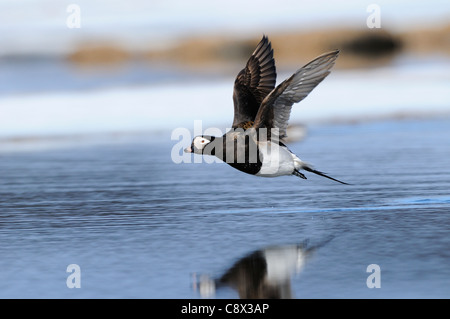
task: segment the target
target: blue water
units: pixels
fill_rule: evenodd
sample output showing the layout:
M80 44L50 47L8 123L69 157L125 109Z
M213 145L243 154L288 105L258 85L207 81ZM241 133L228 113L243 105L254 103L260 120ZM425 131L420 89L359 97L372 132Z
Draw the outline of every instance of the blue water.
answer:
M22 94L32 94L46 92L63 92L105 89L113 87L129 86L129 87L153 84L163 84L169 82L198 80L200 76L190 73L181 71L167 65L159 66L147 61L136 60L112 66L108 64L104 65L86 66L68 63L66 59L42 56L20 58L16 57L0 57L0 97Z
M450 119L416 121L393 121L347 125L310 126L305 140L289 145L302 159L334 177L352 184L347 186L307 173L307 181L296 177L260 178L244 174L224 164L173 164L170 155L175 141L170 141L170 134L157 138L148 137L121 143L87 144L42 151L0 153L0 298L234 298L243 297L252 285L265 286L267 269L271 272L271 288L284 292L277 297L310 298L450 298L450 146ZM69 264L79 264L81 288L67 288L66 281L70 274L66 270ZM380 266L380 288L368 288L366 282L370 263ZM302 269L293 268L290 247L299 247L299 254L307 254ZM233 269L241 271L233 282L218 283L220 277ZM270 248L278 257L260 261Z

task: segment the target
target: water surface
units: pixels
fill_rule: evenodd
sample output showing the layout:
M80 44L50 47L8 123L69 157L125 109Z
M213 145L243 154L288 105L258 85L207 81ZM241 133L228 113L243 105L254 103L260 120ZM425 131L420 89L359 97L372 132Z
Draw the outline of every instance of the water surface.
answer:
M170 155L174 143L169 137L137 139L127 143L104 143L71 146L41 151L0 153L0 298L236 298L254 289L273 297L318 298L450 298L450 260L450 174L449 165L450 119L394 121L348 125L310 126L305 140L290 144L290 148L304 160L332 176L353 184L349 187L308 173L308 181L294 177L260 178L244 174L224 164L173 164ZM68 264L78 264L81 270L81 288L69 289L66 284ZM381 288L369 289L366 284L369 264L378 264L381 270Z

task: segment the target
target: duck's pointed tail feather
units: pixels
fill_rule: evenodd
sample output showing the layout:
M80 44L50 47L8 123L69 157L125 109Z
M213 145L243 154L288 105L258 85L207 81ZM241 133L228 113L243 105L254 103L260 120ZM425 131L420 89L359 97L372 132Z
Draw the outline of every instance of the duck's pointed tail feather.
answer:
M322 172L316 170L306 165L302 166L302 169L307 170L305 171L311 172L318 175L322 176L337 182L342 183L340 184L351 185L349 184L341 181L329 176Z

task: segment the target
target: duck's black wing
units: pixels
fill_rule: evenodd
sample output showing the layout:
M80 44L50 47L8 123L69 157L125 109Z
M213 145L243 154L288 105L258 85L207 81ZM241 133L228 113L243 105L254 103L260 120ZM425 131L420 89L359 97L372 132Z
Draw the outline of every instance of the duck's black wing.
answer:
M263 36L247 63L245 68L240 71L235 81L233 94L234 112L233 128L252 126L261 103L268 94L274 89L276 81L276 73L275 62L273 58L273 50L267 36Z
M330 72L340 52L336 50L331 52L321 55L294 73L291 77L284 81L264 99L254 121L254 126L256 129L261 128L267 128L270 135L270 128L279 128L279 139L286 137L286 133L292 105L304 99Z

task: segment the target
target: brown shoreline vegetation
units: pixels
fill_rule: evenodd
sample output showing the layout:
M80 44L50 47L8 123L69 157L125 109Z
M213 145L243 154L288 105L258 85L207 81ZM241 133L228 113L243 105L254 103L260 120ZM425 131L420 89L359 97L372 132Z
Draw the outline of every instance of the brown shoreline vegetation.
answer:
M274 54L279 70L290 69L294 67L298 67L324 52L336 49L341 49L341 55L335 67L340 69L374 67L387 64L397 55L403 53L418 55L437 54L450 55L450 23L449 25L393 33L383 29L366 29L362 30L348 29L319 30L306 32L302 31L277 32L268 35L274 47ZM251 53L260 38L234 38L229 35L219 34L215 35L196 36L179 39L176 44L164 48L152 49L149 44L148 50L136 52L115 44L102 44L100 40L96 45L80 45L79 49L68 56L69 61L79 65L104 64L118 64L135 59L157 64L176 66L181 68L207 72L229 71L235 72L234 66L241 66Z

